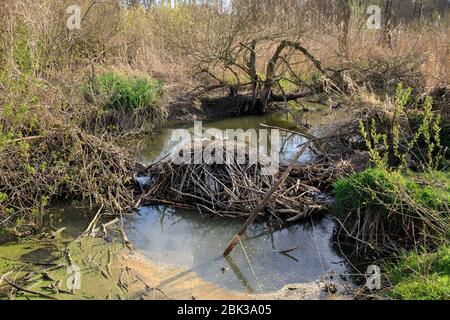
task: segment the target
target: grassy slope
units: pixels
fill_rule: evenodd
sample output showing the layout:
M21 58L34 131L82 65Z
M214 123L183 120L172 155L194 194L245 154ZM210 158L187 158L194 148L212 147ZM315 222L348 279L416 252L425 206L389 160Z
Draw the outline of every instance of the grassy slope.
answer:
M398 214L389 212L390 208L398 204L397 191L399 187L404 189L415 203L421 203L425 208L436 209L445 215L439 218L449 221L450 217L444 214L450 204L450 172L434 172L430 174L424 174L410 173L403 175L397 172L390 172L380 169L369 169L360 173L356 173L335 183L334 189L337 200L337 207L338 214L343 214L352 209L355 213L356 208L370 207L377 212L384 212L384 226L397 226ZM438 248L432 247L428 249L427 253L417 245L408 253L397 256L394 262L386 263L385 270L390 284L386 292L387 296L394 299L417 300L434 300L450 298L450 247L448 243L450 236L450 229L446 235L440 235L437 242ZM408 210L406 202L403 209ZM416 221L421 217L415 217Z
M412 252L403 256L395 263L388 265L387 269L392 286L388 292L388 296L396 299L413 300L429 300L450 299L450 245L440 247L435 253L421 253Z

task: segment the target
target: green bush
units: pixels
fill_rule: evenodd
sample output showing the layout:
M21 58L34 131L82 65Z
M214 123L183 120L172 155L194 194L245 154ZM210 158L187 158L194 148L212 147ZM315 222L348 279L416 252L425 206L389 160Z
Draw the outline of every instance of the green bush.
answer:
M377 121L372 117L368 123L360 120L360 131L367 148L371 162L376 166L380 168L396 168L400 170L404 170L412 164L412 160L417 163L423 171L427 171L435 170L441 167L446 150L442 148L441 137L441 132L442 116L439 114L434 114L432 104L433 102L431 97L426 97L422 109L418 110L410 110L406 108L412 99L411 95L412 89L410 88L404 89L400 82L397 86L395 105L395 109L391 118L387 122ZM404 119L408 119L408 123L405 123Z
M340 179L334 183L334 192L336 196L336 204L335 208L337 212L343 214L349 211L353 211L359 208L372 207L377 210L381 210L389 213L391 206L399 205L401 200L399 192L403 191L410 197L411 201L410 205L418 204L431 209L446 212L450 203L450 172L436 172L417 174L409 173L404 175L397 171L388 171L384 169L376 168L371 168L361 172ZM415 210L407 207L408 203L404 203L402 209L406 212Z
M421 254L414 252L403 256L394 264L389 265L387 268L389 278L393 285L387 294L393 298L408 300L427 300L450 299L450 246L442 246L435 253Z
M389 173L383 169L371 168L360 173L356 173L350 176L339 179L334 184L334 192L336 196L336 204L335 209L340 213L344 213L368 206L376 207L376 209L380 209L387 203L392 203L394 200L391 195L395 194L397 184L393 181L399 181L403 179L402 175L395 173Z
M354 173L335 182L333 186L336 199L335 211L340 218L344 228L338 234L342 235L354 240L358 239L359 248L370 248L380 252L390 251L398 251L402 248L410 248L417 244L432 246L440 243L448 237L450 230L450 172L434 172L419 174L401 174L400 172L377 168L371 168L359 173Z
M151 106L157 104L163 92L163 84L161 81L152 79L144 76L129 76L115 72L108 72L100 75L93 79L86 88L88 93L93 99L97 98L101 98L105 109L110 110L117 110L130 111Z

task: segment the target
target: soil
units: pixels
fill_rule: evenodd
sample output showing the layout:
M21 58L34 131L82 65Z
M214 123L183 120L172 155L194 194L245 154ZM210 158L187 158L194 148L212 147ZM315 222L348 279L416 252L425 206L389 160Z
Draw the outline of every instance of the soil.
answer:
M168 112L167 121L175 123L183 123L195 121L202 121L218 119L233 116L237 116L253 114L257 114L256 110L251 111L244 113L238 103L236 103L238 97L226 96L208 96L201 98L187 98L174 101L168 104L167 110ZM279 111L282 107L282 105L278 103L273 103L266 112L269 113Z
M196 273L182 268L159 268L139 253L137 252L127 252L120 256L118 262L122 268L125 268L142 280L139 286L132 290L142 291L146 290L144 282L151 288L158 288L158 290L148 290L142 297L153 300L164 299L184 300L188 299L203 300L291 300L348 299L350 298L343 295L332 295L328 296L324 289L323 283L317 282L302 284L289 284L277 292L265 294L248 294L227 290L205 281L198 277Z

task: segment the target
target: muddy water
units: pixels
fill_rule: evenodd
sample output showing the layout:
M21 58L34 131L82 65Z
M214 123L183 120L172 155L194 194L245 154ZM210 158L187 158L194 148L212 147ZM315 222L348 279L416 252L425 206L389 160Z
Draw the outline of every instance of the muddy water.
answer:
M228 259L223 258L222 253L226 245L242 224L242 221L217 219L204 220L197 212L182 212L160 207L141 208L140 214L128 223L127 232L130 239L139 250L154 263L164 267L176 266L195 272L200 278L231 290L252 293L266 293L279 290L288 284L299 283L309 283L329 274L339 275L347 272L345 264L332 247L330 238L334 224L330 218L324 217L286 228L278 231L272 230L262 223L253 225Z
M264 129L259 124L265 124L271 126L284 128L302 132L307 132L317 137L327 134L327 128L333 127L340 121L344 121L347 116L345 112L337 112L321 109L318 111L303 113L277 113L260 116L247 116L236 118L229 118L218 120L202 122L202 128L205 129L213 128L222 130L233 129L256 129L259 139L259 134L258 129ZM177 125L160 130L158 133L151 136L141 142L141 148L139 156L141 162L147 165L171 153L178 141L172 141L171 136L174 130L181 128L186 129L193 133L192 124L190 125ZM307 141L304 137L287 132L280 132L280 159L281 163L289 161L296 152L298 146ZM306 152L299 160L303 162L310 160L313 155Z
M330 274L340 274L348 272L341 258L333 248L330 240L334 223L329 217L322 217L278 231L272 230L263 224L255 224L248 231L242 245L238 246L229 259L224 259L221 255L226 245L241 226L242 221L223 219L203 219L197 211L190 212L163 207L145 207L128 223L127 232L133 243L153 262L167 267L178 266L194 271L203 279L229 289L242 292L269 292L281 289L287 284L296 283L308 283ZM263 116L252 116L204 122L202 128L231 129L259 129L261 123L290 129L298 129L292 116L279 113ZM144 141L140 160L147 165L169 154L176 143L171 140L171 134L176 127L165 129ZM305 113L301 120L302 128L308 127L308 133L318 136L325 134L326 128L342 119L343 115L324 110L312 113ZM281 161L289 161L296 151L298 146L306 141L302 136L281 132ZM299 161L307 161L314 155L306 154ZM188 125L185 129L192 130Z

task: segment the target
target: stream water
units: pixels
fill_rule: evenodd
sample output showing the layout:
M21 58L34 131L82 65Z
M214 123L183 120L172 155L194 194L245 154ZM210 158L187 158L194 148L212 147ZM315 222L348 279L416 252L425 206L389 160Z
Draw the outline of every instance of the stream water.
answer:
M177 211L162 207L141 208L140 214L127 224L127 232L131 241L153 262L165 267L180 266L188 270L196 272L198 276L209 282L214 283L231 290L255 293L276 291L288 284L313 282L322 276L347 273L347 269L342 259L333 248L330 239L334 224L330 218L322 217L300 224L294 225L282 230L272 230L264 224L254 224L247 232L240 245L237 246L229 258L226 259L221 255L226 245L241 226L242 221L215 218L204 220L198 213Z
M229 129L244 129L242 130L255 129L259 135L258 129L262 129L261 124L288 129L303 130L317 137L324 136L327 132L327 128L334 126L337 122L345 120L348 116L343 111L335 112L321 109L320 111L301 113L302 117L293 116L289 113L277 113L259 116L255 115L209 121L202 122L202 128L205 129L213 128L225 131ZM193 132L192 125L177 125L160 130L155 134L142 141L139 159L142 163L147 165L171 153L172 149L178 142L170 139L174 130L182 128ZM280 131L280 162L289 162L297 150L297 147L307 141L305 137L288 132ZM312 155L307 152L298 160L304 162L309 160Z
M332 245L331 238L334 225L333 219L326 217L320 217L280 230L271 230L266 224L254 224L247 232L245 238L228 259L224 259L221 255L226 245L242 225L242 221L231 219L203 219L198 212L191 212L163 207L145 207L127 224L127 233L134 244L152 261L166 266L182 266L197 273L201 278L232 290L251 292L266 292L278 290L290 283L308 283L328 274L341 274L347 272L347 267ZM259 128L263 124L291 129L296 127L292 116L280 113L263 116L251 116L203 122L203 128L230 129L250 129ZM177 127L162 130L144 141L140 159L144 164L148 164L170 153L175 143L170 139L172 132ZM304 114L301 122L309 128L308 132L316 136L323 135L327 127L342 119L342 114L326 111L319 111ZM298 146L306 141L302 136L281 132L281 148L280 161L288 162L296 152ZM308 161L313 155L306 153L299 161Z

